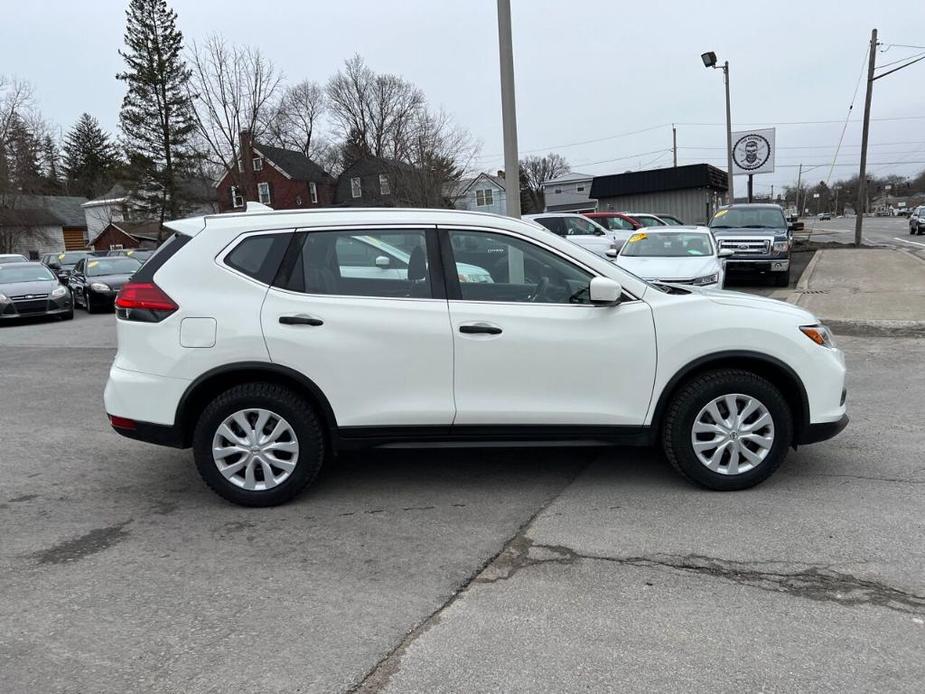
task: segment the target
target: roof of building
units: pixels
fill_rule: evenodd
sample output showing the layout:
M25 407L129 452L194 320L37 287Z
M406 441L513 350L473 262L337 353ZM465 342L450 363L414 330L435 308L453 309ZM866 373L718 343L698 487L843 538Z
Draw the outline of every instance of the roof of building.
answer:
M88 200L84 197L76 196L30 195L18 195L12 205L13 211L21 214L30 209L37 213L34 219L46 218L46 225L60 225L64 227L86 227L86 221L82 206ZM39 222L32 222L34 226Z
M544 187L548 185L586 180L590 180L594 178L594 174L588 174L577 172L570 172L543 182Z
M62 226L59 218L48 209L18 208L0 208L0 226L21 227L56 226Z
M728 187L726 172L707 164L693 164L683 166L594 177L591 187L590 196L597 199L648 193L687 189L708 188L719 191L726 191Z
M253 143L253 149L294 180L321 182L331 181L332 177L320 166L300 151L286 149L268 145Z
M89 242L91 245L111 226L134 238L141 240L155 241L156 242L160 240L160 231L163 226L157 221L131 222L123 221L112 221L105 227Z
M461 178L455 181L450 181L444 184L444 195L451 198L458 198L466 194L475 183L480 180L486 180L498 187L501 190L505 190L504 179L502 177L485 173L481 173L475 176Z

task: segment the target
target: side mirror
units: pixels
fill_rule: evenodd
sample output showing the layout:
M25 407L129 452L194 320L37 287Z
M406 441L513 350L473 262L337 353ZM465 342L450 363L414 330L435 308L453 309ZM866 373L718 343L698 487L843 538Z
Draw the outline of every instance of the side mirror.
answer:
M390 261L389 257L385 256L377 256L375 260L375 265L380 268L385 269L390 266Z
M735 251L733 249L726 248L718 250L718 258L728 258L734 255Z
M589 298L591 303L595 305L606 306L611 306L618 303L622 292L622 288L619 282L609 278L603 277L594 277L591 281L589 289Z
M619 252L616 248L610 248L606 249L605 254L606 257L611 258L615 258L618 256Z

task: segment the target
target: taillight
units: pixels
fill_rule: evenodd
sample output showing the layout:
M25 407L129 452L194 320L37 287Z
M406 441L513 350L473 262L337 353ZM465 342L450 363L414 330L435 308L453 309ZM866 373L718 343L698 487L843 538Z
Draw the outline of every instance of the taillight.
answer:
M144 322L159 322L180 308L162 289L152 282L128 282L119 292L115 301L116 312L119 318Z

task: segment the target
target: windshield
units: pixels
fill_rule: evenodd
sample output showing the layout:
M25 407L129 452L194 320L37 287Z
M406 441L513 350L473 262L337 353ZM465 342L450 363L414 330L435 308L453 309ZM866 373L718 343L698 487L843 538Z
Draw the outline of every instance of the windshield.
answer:
M97 260L88 261L86 275L91 276L117 275L124 274L133 274L141 265L138 261L127 257L108 257Z
M57 282L57 278L45 267L41 265L27 264L29 265L11 265L0 267L0 284L5 284L22 283L40 281L53 281Z
M718 229L729 228L755 228L782 229L786 230L787 224L781 209L768 207L762 208L734 208L718 209L709 224L710 228Z
M27 262L27 260L24 256L18 255L0 255L0 263L8 263Z
M52 262L56 262L63 266L73 266L83 258L88 256L89 252L80 251L75 252L68 252L59 254L51 258Z
M628 257L700 257L713 255L713 245L709 234L702 232L654 232L648 231L637 233L631 236L621 250L621 255Z

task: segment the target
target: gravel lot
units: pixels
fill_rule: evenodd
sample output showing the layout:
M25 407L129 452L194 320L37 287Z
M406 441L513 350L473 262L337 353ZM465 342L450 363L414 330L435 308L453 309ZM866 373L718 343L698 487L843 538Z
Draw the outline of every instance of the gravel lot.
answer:
M226 504L199 482L188 452L146 446L114 435L105 421L101 395L114 350L114 317L79 314L73 322L0 326L0 667L6 692L188 692L485 691L920 691L925 677L925 434L924 340L841 338L850 363L850 428L835 440L798 450L772 479L755 490L730 494L707 493L686 485L649 450L420 451L367 454L342 458L297 502L275 509L243 509Z

